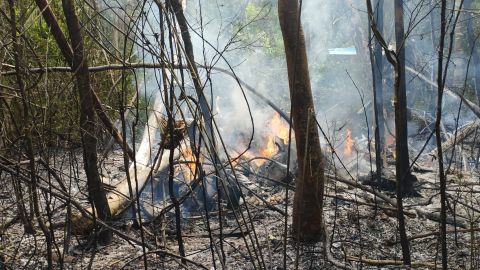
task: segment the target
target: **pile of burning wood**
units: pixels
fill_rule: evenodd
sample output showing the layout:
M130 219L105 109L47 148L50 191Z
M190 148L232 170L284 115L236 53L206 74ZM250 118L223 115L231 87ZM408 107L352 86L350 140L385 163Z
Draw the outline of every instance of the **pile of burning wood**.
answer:
M240 188L248 178L254 175L260 184L273 185L281 184L292 179L292 174L287 172L287 167L292 171L296 170L295 154L295 146L291 146L290 163L288 167L288 151L290 132L288 124L280 118L279 114L273 114L261 139L255 142L252 148L233 159L213 162L207 153L200 152L198 147L192 142L197 142L200 132L194 121L178 121L173 124L173 137L167 122L160 113L161 109L161 98L156 99L154 109L148 120L139 149L135 156L135 164L132 164L126 177L116 185L114 190L107 196L112 215L116 217L139 218L131 208L139 197L142 219L152 220L172 209L172 195L180 204L182 215L187 216L197 212L217 210L219 203L229 207L236 207L240 202ZM93 225L90 218L78 213L73 215L74 233L88 232ZM174 166L173 176L170 173L170 165ZM170 158L172 153L174 162L170 164ZM138 192L133 188L138 186ZM91 209L87 211L92 213Z

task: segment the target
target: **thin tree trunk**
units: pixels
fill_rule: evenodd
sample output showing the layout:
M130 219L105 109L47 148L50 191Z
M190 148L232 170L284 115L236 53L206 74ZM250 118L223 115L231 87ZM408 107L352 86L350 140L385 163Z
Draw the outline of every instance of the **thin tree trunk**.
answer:
M408 138L407 121L406 81L405 62L405 44L406 40L404 32L403 5L404 0L395 0L395 33L397 57L397 66L395 69L394 100L395 114L395 126L396 148L396 169L397 179L401 184L402 194L408 194L413 192L413 183L409 166Z
M73 0L62 0L62 4L71 41L73 50L72 69L76 71L75 74L77 87L80 99L80 123L83 151L84 167L87 177L87 182L89 197L95 208L95 212L102 221L110 222L111 215L107 200L105 191L100 178L97 162L97 139L95 136L95 119L94 98L90 83L90 78L87 61L88 57L83 45L83 39L81 35L81 28L76 14ZM99 242L106 244L112 240L112 232L108 230L101 230L99 234Z
M394 66L395 75L394 92L395 124L396 150L395 148L396 158L396 172L397 206L399 210L397 214L399 226L399 232L401 241L403 261L406 266L411 264L409 243L407 238L405 224L405 217L403 211L403 195L412 192L413 188L413 184L409 169L408 138L407 119L405 65L405 41L403 11L403 0L395 0L394 4L395 22L395 28L396 50L397 57Z
M300 25L300 11L297 1L285 0L278 0L278 7L279 20L283 36L288 72L293 123L296 138L297 156L299 167L299 176L296 183L296 190L293 209L293 235L297 240L307 242L322 240L322 229L324 182L324 173L322 161L322 155L317 127L315 121L315 112L310 82L308 65L303 32Z
M458 14L455 19L450 35L450 40L447 57L444 66L444 54L446 31L447 25L446 10L447 0L442 0L441 4L439 48L438 47L437 85L438 89L436 115L435 128L435 132L438 156L440 191L440 202L441 206L440 215L440 236L442 260L442 269L448 269L448 259L447 240L446 236L447 232L447 212L446 175L444 170L443 157L443 152L441 136L441 126L442 110L443 96L448 68L448 66L452 51L455 27L458 19ZM459 10L461 10L464 1L462 0L460 2Z
M47 24L63 56L73 70L76 71L76 69L72 67L73 63L74 53L58 23L58 21L46 0L35 0L37 5L42 12L43 17ZM107 130L122 148L124 145L122 137L119 131L115 127L113 123L108 116L103 108L102 104L99 98L90 86L92 98L96 113ZM129 146L127 145L126 151L129 157L133 160L135 155Z
M433 9L429 16L430 18L431 32L432 48L435 52L437 47L436 43L436 39L435 32L436 31L435 20L436 9ZM429 112L433 114L435 111L436 102L435 101L435 94L437 89L438 88L431 84L430 89L432 94L430 96L432 101L429 104ZM433 82L435 81L435 77L437 72L437 64L433 58L431 62L430 80ZM430 0L430 5L431 3L432 9L436 4L437 0Z
M395 82L394 87L395 99L394 101L396 117L399 110L398 93L400 89L401 81L401 69L397 52L393 51L388 48L388 45L379 31L376 22L371 2L370 0L366 0L368 15L370 18L371 28L377 40L381 45L385 53L386 58L390 62L394 69L394 74ZM397 215L399 226L399 231L403 257L403 261L405 265L410 265L411 263L408 239L406 235L405 224L405 220L403 208L403 199L402 184L403 176L398 167L398 148L397 151L397 166L396 179ZM396 21L403 21L403 12L398 10L398 5L402 5L401 1L395 1L395 11ZM396 133L400 125L397 121L400 119L396 120ZM398 132L397 135L397 143L396 147L399 148L398 139ZM406 116L404 116L404 121L406 121Z
M373 81L372 79L373 89L374 108L375 130L375 143L376 165L376 173L377 181L381 182L382 171L385 159L385 132L383 110L383 63L382 48L379 42L377 40L373 49L371 43L369 47ZM383 0L377 0L375 6L375 15L379 32L383 32ZM373 39L373 35L369 35L369 39ZM371 33L370 29L369 33Z
M204 92L195 61L193 49L193 43L192 43L188 27L187 21L183 12L182 3L178 0L170 0L166 2L171 6L180 29L183 43L187 60L187 67L190 73L198 99L198 102L205 126L206 142L215 165L219 163L219 159L217 155L214 132L213 125L213 117ZM157 1L157 5L161 5Z
M16 79L19 91L22 98L23 112L23 119L26 123L30 123L27 119L29 114L28 111L28 107L25 94L25 87L23 79L23 73L20 63L22 56L22 50L17 37L16 15L14 5L14 1L10 0L9 2L10 18L10 26L13 49L13 55L15 63ZM24 197L21 183L14 183L14 187L16 198L16 202L23 225L25 234L35 234L35 232L32 217L27 215L27 211L24 202L25 198ZM27 152L30 153L31 141L29 134L30 126L25 127L26 135L25 141L27 148ZM32 174L30 176L32 181L36 180ZM17 129L20 137L22 135L21 130ZM32 191L32 185L29 185L29 190ZM31 198L26 201L31 201Z
M36 166L32 138L32 121L30 121L30 109L27 100L26 86L24 80L24 74L21 62L23 58L23 53L22 48L17 36L17 21L14 0L9 0L10 10L11 29L12 33L14 51L13 52L16 74L16 78L22 102L23 110L23 120L25 124L25 142L27 155L29 159L29 163L30 189L31 196L30 200L32 200L34 213L40 228L44 235L46 244L47 260L48 269L53 269L52 250L52 236L44 221L40 212L38 195L37 192L37 187ZM29 220L29 226L32 226L32 220Z

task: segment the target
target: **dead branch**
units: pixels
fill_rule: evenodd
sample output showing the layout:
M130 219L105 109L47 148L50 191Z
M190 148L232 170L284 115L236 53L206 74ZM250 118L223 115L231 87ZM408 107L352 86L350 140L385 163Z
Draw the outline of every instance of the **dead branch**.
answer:
M154 69L161 68L176 68L174 69L183 68L187 67L173 66L168 65L161 63L128 63L126 62L122 64L112 64L104 65L89 67L89 72L94 73L107 71L122 70L136 69L143 68L150 68ZM29 74L40 74L54 72L65 73L69 73L73 72L72 67L62 66L57 66L53 67L39 67L26 69ZM5 76L11 76L16 74L16 70L9 70L7 71L1 71L0 75Z
M167 68L176 69L187 69L187 66L174 65L170 65L162 63L130 63L126 62L122 64L114 64L104 65L89 67L89 72L93 73L109 71L116 70L124 70L139 69L143 68L148 69ZM223 73L235 79L238 83L242 85L253 94L265 102L281 115L280 116L288 122L290 121L288 116L276 105L250 85L232 72L225 69L213 66L197 65L199 67L205 69L209 69ZM39 67L27 69L30 74L41 74L49 72L53 72L68 73L73 71L70 67L60 66L53 67ZM0 72L0 75L5 76L11 76L16 74L16 70L9 70L7 71Z
M187 258L177 254L164 250L157 249L155 250L148 251L144 254L142 254L135 257L127 262L126 265L132 262L133 261L138 259L147 254L155 254L166 255L175 258L184 260L189 263L201 268L202 269L206 269L206 270L210 269L200 263L193 260L187 259ZM177 263L181 266L186 269L192 269L186 265L182 263L177 261Z
M409 241L425 238L433 236L437 236L440 235L440 231L434 231L436 232L431 232L423 234L420 234L409 237ZM476 232L480 232L480 228L469 228L465 229L453 229L447 230L448 235L449 234L454 233L463 233ZM396 244L399 242L397 241L395 242L387 243L390 244Z
M452 97L461 99L474 114L479 118L480 118L480 107L464 97L462 94L456 91L445 86L444 85L444 89L445 93ZM437 88L437 84L419 72L414 69L410 67L406 66L406 70L423 80L427 83Z
M476 130L480 125L480 119L479 121L478 119L473 122L463 127L457 134L457 136L453 136L451 137L446 141L442 143L442 147L443 151L445 151L453 147L456 143L460 142L466 138ZM429 154L435 157L437 157L437 148L433 149Z
M374 266L387 266L400 265L404 265L403 261L399 260L379 260L366 258L362 258L354 256L346 256L346 259L352 261L360 262L366 264ZM436 263L415 261L411 263L411 267L415 268L419 268L423 267L428 268L436 268Z
M368 187L350 180L346 179L336 176L328 174L325 174L326 177L332 180L340 182L353 187L357 188L374 195L394 207L396 207L396 202L392 199L387 196ZM440 221L440 215L436 213L428 212L418 208L411 210L404 210L404 214L408 216L418 216L438 222ZM455 220L452 218L447 218L447 224L463 228L468 228L466 221L458 218Z

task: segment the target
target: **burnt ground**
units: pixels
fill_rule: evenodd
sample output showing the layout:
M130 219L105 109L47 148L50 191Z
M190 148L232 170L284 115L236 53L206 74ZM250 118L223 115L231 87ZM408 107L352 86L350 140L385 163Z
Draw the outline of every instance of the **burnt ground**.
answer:
M285 187L257 178L253 172L241 179L245 196L239 209L235 210L211 211L207 217L204 212L184 213L181 225L187 259L211 269L222 269L220 254L224 253L226 269L283 269L285 257L287 269L340 269L339 263L350 269L395 269L400 267L393 265L402 259L395 210L381 198L360 188L329 178L326 183L326 194L324 202L324 215L327 229L328 251L338 264L334 266L327 258L322 243L307 245L299 245L290 237L291 211L293 192L289 191L288 208L288 233L286 253L284 254L284 235ZM63 241L68 235L60 225L65 221L66 209L61 201L51 198L50 203L53 212L51 223L56 224L54 258L57 268L70 269L143 269L145 257L149 269L181 269L181 261L169 254L178 254L173 210L164 219L146 222L141 231L131 220L118 220L115 225L121 233L133 239L145 241L156 248L144 249L139 245L116 235L110 245L102 247L89 245L91 236L71 236L69 242ZM455 162L448 175L449 222L458 226L448 225L449 269L480 269L480 237L478 231L468 229L480 227L480 184L477 170L461 168ZM424 236L410 241L412 258L414 268L423 269L435 268L435 261L440 266L440 244L435 234L439 229L439 223L435 220L440 210L438 176L435 170L437 162L427 155L418 162L423 171L414 173L418 179L416 188L421 196L404 199L408 237ZM4 230L0 244L0 252L5 262L3 269L41 269L46 267L45 239L39 228L33 236L25 234L19 221ZM360 148L351 157L343 158L345 166L353 176L352 180L339 163L331 161L328 173L358 184L357 177L367 175L369 166L367 153ZM73 197L87 206L84 190L78 188L86 185L81 169L76 171L69 168L82 168L77 153L55 165L64 173L63 178L76 179L71 186ZM16 210L10 176L3 173L0 188L0 225L16 217ZM122 177L122 159L117 152L104 163L103 172L112 185ZM392 164L386 170L386 178L394 179ZM388 198L394 199L393 193L386 191L380 192ZM223 241L220 240L220 215L222 220ZM202 268L187 262L187 269Z

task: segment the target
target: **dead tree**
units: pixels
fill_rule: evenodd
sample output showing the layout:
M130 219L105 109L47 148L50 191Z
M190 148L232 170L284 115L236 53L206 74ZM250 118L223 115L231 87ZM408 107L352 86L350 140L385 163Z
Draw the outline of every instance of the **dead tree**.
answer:
M436 111L435 132L438 157L438 162L440 189L440 199L441 209L440 214L441 218L440 225L440 236L442 259L442 269L448 269L448 257L447 240L446 236L447 232L447 181L446 174L444 170L443 151L441 137L441 122L442 114L443 96L449 63L452 53L455 30L462 7L465 0L461 0L458 6L458 11L456 17L453 10L449 21L448 23L446 14L447 4L447 0L442 0L440 8L441 13L440 18L441 22L440 27L440 32L438 54L437 89L437 104ZM447 23L451 24L449 36L449 42L448 46L445 46ZM445 48L448 48L447 53L443 53ZM451 19L455 17L453 21Z
M375 142L376 168L376 175L377 181L381 181L382 171L386 159L385 154L385 132L383 110L383 63L382 48L378 41L376 41L372 35L369 35L370 42L369 47L371 63L373 92L374 106L375 132L374 130ZM377 26L380 33L383 33L383 6L384 4L382 0L377 0L375 6L375 17L377 22ZM372 40L374 43L374 47L372 44Z
M395 15L396 27L401 21L401 25L395 28L397 43L397 51L390 50L386 42L381 34L378 30L371 2L370 0L366 0L367 7L370 24L375 37L382 47L385 52L386 57L394 69L394 98L395 116L396 148L396 186L397 208L397 217L399 225L399 231L402 249L403 262L406 266L411 264L409 243L406 233L404 212L403 209L403 196L406 190L403 182L405 178L410 176L409 167L407 137L406 127L407 123L406 106L406 93L401 93L401 77L406 75L402 71L405 71L405 64L402 69L401 59L406 59L401 57L398 50L401 49L404 40L403 27L403 1L399 0L395 0ZM397 38L401 38L401 43ZM405 108L400 108L402 104ZM402 102L402 96L404 99Z
M198 99L198 105L204 121L205 127L205 133L207 141L207 145L211 154L215 164L219 162L216 149L214 134L212 113L205 94L203 90L203 85L200 79L194 56L193 47L188 27L188 24L183 11L182 3L178 0L169 0L167 2L171 8L174 14L180 29L186 57L187 67L190 73ZM161 8L161 4L156 0L158 6Z
M324 172L319 137L315 120L315 112L310 82L304 36L300 23L300 10L296 0L278 0L278 7L279 20L283 36L288 72L293 124L296 138L297 156L299 167L299 176L296 183L296 190L293 209L293 234L296 239L305 242L322 240L322 214L324 187Z
M83 38L81 34L81 28L76 14L73 0L62 0L62 5L73 50L72 67L75 72L76 85L80 101L80 124L84 164L84 169L86 173L89 198L95 208L96 215L102 220L109 222L111 215L106 195L99 173L97 155L97 139L95 136L95 129L96 121L95 117L94 98L90 83L90 76L87 61L87 52L84 48ZM110 243L112 236L112 232L107 230L100 231L98 240L103 243Z
M403 6L403 0L395 0L394 4L395 22L395 35L397 60L394 66L395 77L394 90L395 126L395 135L396 147L395 151L396 155L396 169L397 181L400 185L402 195L413 193L413 178L409 169L408 133L407 124L406 78L405 65L405 46L406 40L404 28L404 22L403 15L404 11Z
M441 125L442 104L444 85L443 63L446 28L446 0L441 0L441 18L438 57L437 83L438 89L436 114L435 131L437 147L440 178L440 189L441 217L440 236L442 259L442 269L448 269L448 264L446 238L446 216L446 178L444 170L442 145L440 123Z

